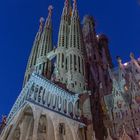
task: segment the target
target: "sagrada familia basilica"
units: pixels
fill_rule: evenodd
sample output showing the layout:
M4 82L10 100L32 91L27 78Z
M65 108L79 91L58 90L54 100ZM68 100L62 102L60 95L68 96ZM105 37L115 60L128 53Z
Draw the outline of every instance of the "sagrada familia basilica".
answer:
M109 44L108 39L104 34L96 34L95 27L95 22L92 16L86 15L83 20L82 25L79 17L77 4L75 0L72 7L70 0L65 0L64 6L61 17L57 47L54 47L52 40L53 29L52 28L52 17L53 7L49 5L48 12L48 16L45 23L43 18L40 19L40 26L35 38L27 66L24 79L23 87L7 118L4 115L0 128L0 140L140 140L140 63L140 59L136 59L133 53L130 54L130 61L126 63L122 63L121 57L117 57L118 64L118 68L113 68L111 57L108 45Z

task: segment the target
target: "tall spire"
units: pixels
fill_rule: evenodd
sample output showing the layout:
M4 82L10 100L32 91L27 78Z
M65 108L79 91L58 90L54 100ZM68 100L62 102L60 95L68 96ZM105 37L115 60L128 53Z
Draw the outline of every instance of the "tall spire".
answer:
M67 70L67 66L66 65L67 61L66 56L66 51L68 47L69 35L70 17L71 19L71 5L70 0L65 0L64 6L61 18L59 30L58 41L57 45L58 45L57 51L57 55L56 66L59 72L59 76L57 77L56 75L56 79L61 82L64 83L66 83L67 80L65 75Z
M73 17L75 17L79 18L79 16L77 6L77 0L73 0L73 9L72 13Z
M41 17L39 22L40 22L39 28L37 34L36 34L32 49L30 54L26 70L24 78L23 87L24 87L28 80L29 80L30 76L35 69L36 62L38 50L39 43L41 38L42 30L43 32L44 19L45 18Z
M45 27L45 28L51 26L52 22L51 19L52 21L52 16L53 6L51 4L48 8L48 16L46 20Z
M66 14L66 15L70 15L71 9L71 4L70 0L65 0L63 11L62 16Z
M73 0L73 8L74 10L77 9L77 0Z
M68 89L73 91L74 92L79 93L83 93L86 86L85 79L85 53L82 32L81 28L80 19L78 13L76 0L74 0L73 3L73 7L70 26L69 36L69 40L67 54L68 62L67 67L68 65L68 70L67 74L68 78L67 85Z
M53 49L52 40L52 13L53 7L51 4L48 8L48 14L45 24L41 37L41 40L39 46L37 57L36 71L37 73L47 77L48 78L50 78L51 64L51 63L47 58L47 54Z

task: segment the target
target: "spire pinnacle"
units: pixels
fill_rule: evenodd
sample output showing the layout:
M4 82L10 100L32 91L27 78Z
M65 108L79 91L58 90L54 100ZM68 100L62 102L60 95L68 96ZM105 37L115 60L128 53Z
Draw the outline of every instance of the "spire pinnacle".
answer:
M49 13L49 17L50 16L52 15L53 7L52 5L49 5L48 9Z
M69 0L65 0L65 5L67 8L69 4Z
M73 6L74 10L77 9L77 0L73 0Z
M42 32L43 29L44 19L45 18L41 17L40 20L39 32Z
M130 58L133 59L134 59L135 55L134 57L134 53L131 52L130 54Z
M49 5L48 10L48 16L46 20L45 27L48 27L50 24L52 15L53 7L52 5Z
M119 66L122 64L122 60L120 56L118 56L116 57L118 62Z

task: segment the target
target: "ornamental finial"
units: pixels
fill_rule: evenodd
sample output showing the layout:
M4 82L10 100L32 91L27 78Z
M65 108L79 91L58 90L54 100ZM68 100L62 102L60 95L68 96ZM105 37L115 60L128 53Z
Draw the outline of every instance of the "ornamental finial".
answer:
M45 28L49 26L50 26L51 19L53 8L53 6L51 5L49 5L48 10L48 16L46 20L45 27Z
M42 16L40 19L40 24L39 31L42 32L44 22L44 18Z
M48 10L49 11L49 15L52 15L53 7L52 5L49 5Z
M130 54L130 58L133 59L134 59L134 53L131 52Z
M120 56L118 56L116 57L119 64L122 64L122 60Z
M77 7L77 0L73 0L73 8L76 9Z
M2 115L2 123L5 124L6 124L7 115L6 117L6 115Z

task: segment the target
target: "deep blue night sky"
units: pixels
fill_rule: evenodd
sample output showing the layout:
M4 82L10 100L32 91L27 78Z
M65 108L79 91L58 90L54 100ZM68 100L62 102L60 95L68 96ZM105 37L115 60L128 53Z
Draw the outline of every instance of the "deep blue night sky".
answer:
M1 61L0 68L0 115L8 113L13 104L17 97L20 92L28 57L30 52L35 35L38 29L39 19L42 16L46 18L48 11L48 5L51 4L54 6L53 22L54 40L54 44L58 43L57 42L57 37L59 26L61 14L63 6L64 0L0 0L0 63ZM110 48L114 63L116 64L115 57L118 55L122 57L124 62L129 60L129 54L131 51L135 53L136 57L140 57L140 3L136 0L89 0L78 0L78 7L81 18L82 19L85 14L89 14L94 16L96 23L96 29L97 33L104 33L108 36L110 43Z

